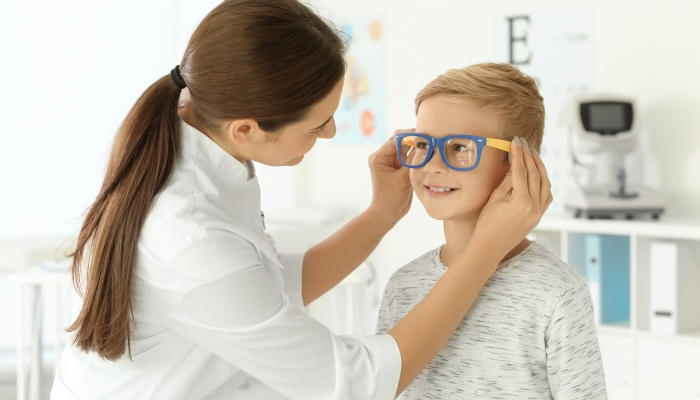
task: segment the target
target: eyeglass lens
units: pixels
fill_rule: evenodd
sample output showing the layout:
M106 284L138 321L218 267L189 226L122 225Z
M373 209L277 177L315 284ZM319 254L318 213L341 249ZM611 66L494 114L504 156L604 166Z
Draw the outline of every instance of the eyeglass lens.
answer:
M478 152L476 143L470 139L462 138L455 138L446 141L442 150L450 166L458 168L471 168L476 162ZM410 166L416 166L422 164L425 160L429 150L430 144L427 139L419 136L407 136L402 139L400 150L400 154L402 163Z
M456 139L451 139L445 142L443 153L446 157L449 165L459 168L470 168L476 163L477 155L477 146L475 142L469 139L463 138L454 138Z

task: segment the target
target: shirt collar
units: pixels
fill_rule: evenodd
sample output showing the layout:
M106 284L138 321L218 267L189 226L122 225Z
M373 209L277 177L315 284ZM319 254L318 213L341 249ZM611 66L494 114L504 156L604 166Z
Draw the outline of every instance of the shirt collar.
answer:
M523 258L525 256L539 246L541 245L538 242L532 241L529 245L519 253L511 258L505 261L498 264L496 271L498 271L513 265L521 261ZM440 253L442 246L441 246L434 250L433 249L432 258L433 264L441 273L445 273L447 271L448 267L445 266L440 257Z
M197 159L204 162L232 180L240 182L244 182L255 177L255 169L252 162L248 161L244 164L228 153L206 135L181 120L181 128L183 143L181 144L183 151L193 156Z

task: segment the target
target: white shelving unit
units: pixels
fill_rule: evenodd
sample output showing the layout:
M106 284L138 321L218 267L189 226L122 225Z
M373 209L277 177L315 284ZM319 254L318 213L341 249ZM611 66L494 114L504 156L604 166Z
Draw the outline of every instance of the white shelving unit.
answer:
M700 330L673 334L650 333L650 269L649 264L650 244L655 241L667 241L679 243L690 248L695 255L693 268L700 268L700 221L676 221L670 220L650 221L600 220L576 219L567 216L550 216L544 218L533 232L532 237L569 262L571 236L583 234L613 235L629 237L630 257L630 320L613 325L597 325L609 397L612 400L634 399L639 400L653 400L666 399L681 400L700 399ZM700 314L700 304L695 304L696 309Z

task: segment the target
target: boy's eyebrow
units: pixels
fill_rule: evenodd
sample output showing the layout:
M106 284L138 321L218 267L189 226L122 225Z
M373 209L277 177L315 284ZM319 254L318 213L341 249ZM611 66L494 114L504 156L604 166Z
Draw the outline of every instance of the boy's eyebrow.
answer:
M317 130L322 128L323 127L332 119L334 115L331 115L328 119L319 126L315 128L311 129L311 131Z

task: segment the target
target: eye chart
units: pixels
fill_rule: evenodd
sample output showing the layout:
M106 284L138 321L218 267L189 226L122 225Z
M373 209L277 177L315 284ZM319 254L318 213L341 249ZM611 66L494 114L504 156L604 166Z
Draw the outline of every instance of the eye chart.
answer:
M550 212L560 213L564 211L563 199L567 189L573 185L572 163L568 145L567 129L558 123L563 107L571 96L593 90L592 29L592 12L590 8L577 7L559 9L503 14L495 17L493 27L494 61L507 63L517 67L535 79L545 104L545 127L541 155L548 168L548 172L553 185L552 189L554 201L550 207Z

